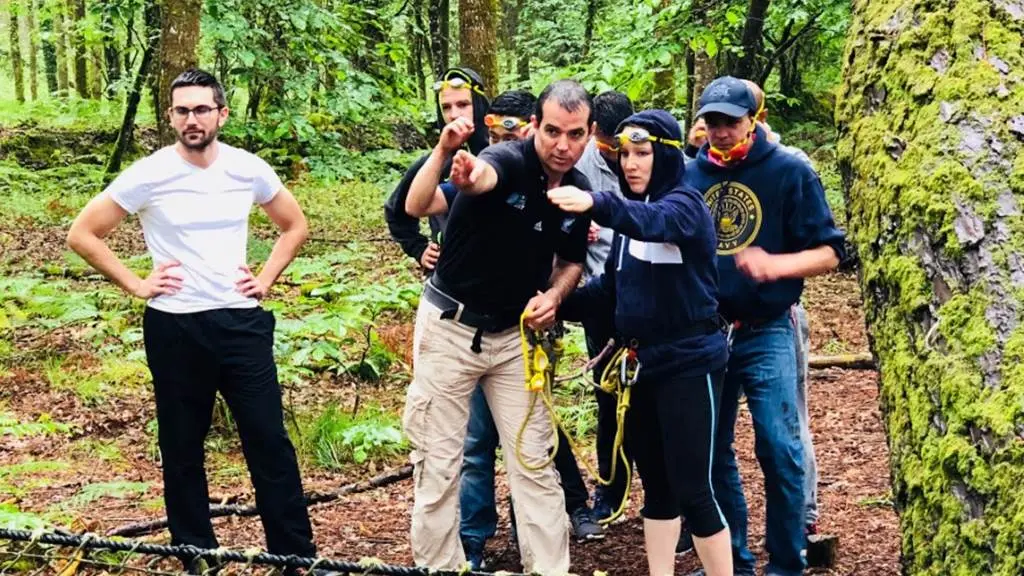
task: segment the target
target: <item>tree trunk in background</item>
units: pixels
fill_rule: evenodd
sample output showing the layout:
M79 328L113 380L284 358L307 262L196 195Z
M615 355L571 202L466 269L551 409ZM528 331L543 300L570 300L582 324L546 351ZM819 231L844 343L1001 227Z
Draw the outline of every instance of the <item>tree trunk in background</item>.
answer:
M472 68L480 74L485 84L485 91L491 99L498 91L497 36L497 28L496 24L497 6L496 0L459 0L459 41L460 65Z
M424 0L415 0L415 20L417 31L418 68L417 73L418 93L424 98L429 100L430 92L427 79L424 73L424 58L430 70L434 70L433 58L430 45L430 37L423 17L423 13L425 9Z
M669 110L675 106L675 70L679 64L678 57L673 55L668 62L658 62L659 68L654 73L654 93L652 99L652 107ZM661 44L669 33L665 25L659 25L655 30L655 45ZM661 0L661 8L668 8L671 0Z
M685 50L685 58L686 76L685 89L686 99L684 113L684 125L687 131L692 125L694 118L695 106L694 93L695 59L693 50L687 47Z
M1024 332L1024 226L1024 93L1020 81L1024 68L1024 14L1019 3L1002 0L856 0L853 11L836 114L840 138L838 152L845 193L850 235L863 265L860 273L871 345L880 362L880 402L888 437L894 502L900 517L904 574L1024 574Z
M112 99L116 95L115 84L121 79L121 61L117 39L117 35L112 13L111 9L104 9L102 15L102 26L104 35L103 48L104 60L107 76L107 80L105 90L105 95L108 99Z
M89 51L89 67L90 71L89 78L89 88L90 98L99 99L103 97L104 93L104 77L102 48L98 46L93 46Z
M750 0L745 24L741 40L741 45L743 49L743 54L733 65L730 74L739 78L754 79L758 68L757 63L763 52L763 43L762 34L767 11L771 0Z
M119 172L124 154L130 146L134 136L135 120L143 89L150 71L154 57L159 45L159 35L148 30L147 44L144 50L138 70L127 98L124 116L115 146L105 170L108 180L112 179L113 175ZM155 3L156 0L147 0L147 5ZM148 5L145 10L153 10Z
M24 75L20 41L20 28L18 18L18 14L20 7L17 0L10 0L8 7L9 43L10 60L11 64L15 90L15 96L18 102L25 102Z
M688 89L689 115L695 120L696 113L699 109L698 102L703 91L718 74L718 67L714 58L703 47L692 52L693 64L687 62L688 76L692 76L692 79L688 79ZM710 0L696 0L692 7L692 17L694 21L701 22L708 26L712 25L708 14L710 7ZM689 72L692 65L692 74Z
M53 43L55 47L56 69L56 74L59 96L66 97L69 93L69 56L67 48L68 44L68 25L64 0L53 0L50 8L52 12L54 33Z
M176 136L167 119L166 111L171 105L169 90L171 82L182 72L197 65L197 48L200 32L200 17L202 10L202 0L164 0L160 8L160 21L161 31L157 59L155 63L157 114L160 143L165 146L176 141Z
M25 0L26 29L29 36L29 56L28 60L29 70L29 81L30 93L33 100L38 100L38 61L37 57L39 48L39 35L36 23L36 0Z
M85 7L84 0L68 0L68 13L71 18L68 28L74 57L74 78L76 90L81 98L89 98L89 87L87 81L87 55L81 28L84 24L85 14Z
M53 16L44 10L40 15L39 19L41 48L43 54L44 74L46 79L48 92L51 96L56 95L59 89L57 75L57 62L55 38L53 27Z
M691 114L695 116L699 108L698 102L701 95L704 90L718 75L718 69L715 60L709 56L705 51L702 50L694 53L694 68L692 86L692 91L690 99L691 103Z
M582 56L585 58L589 55L592 42L596 18L598 10L598 4L599 0L587 0L587 9L584 30L584 36Z
M520 49L518 55L516 63L517 80L524 85L530 82L530 63L528 50ZM526 27L520 16L523 12L525 0L516 0L517 25L516 32L516 38L517 46L521 46L521 41L525 34Z
M434 77L438 79L449 66L448 52L449 48L447 17L449 6L448 0L428 0L428 18L430 30L430 40Z

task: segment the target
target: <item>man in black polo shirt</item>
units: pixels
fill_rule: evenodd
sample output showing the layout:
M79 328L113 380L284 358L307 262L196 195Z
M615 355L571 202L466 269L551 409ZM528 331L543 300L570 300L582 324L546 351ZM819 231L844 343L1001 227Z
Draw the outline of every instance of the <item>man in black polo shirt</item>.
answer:
M476 157L461 150L452 161L451 180L461 190L452 206L436 272L424 289L417 317L414 344L414 380L409 389L403 422L413 448L415 491L411 536L414 561L436 569L456 569L466 563L458 532L458 480L471 396L479 380L501 437L515 509L524 570L545 573L569 572L568 522L564 512L564 497L553 467L532 471L521 466L516 455L516 436L529 411L530 395L526 388L518 322L524 311L530 328L550 327L560 302L578 284L585 255L589 219L564 213L547 202L546 190L565 184L590 189L586 178L573 168L590 137L591 105L587 92L574 81L557 81L542 91L533 120L536 137L492 146ZM552 442L550 421L544 412L535 409L527 422L520 449L524 462L546 460Z

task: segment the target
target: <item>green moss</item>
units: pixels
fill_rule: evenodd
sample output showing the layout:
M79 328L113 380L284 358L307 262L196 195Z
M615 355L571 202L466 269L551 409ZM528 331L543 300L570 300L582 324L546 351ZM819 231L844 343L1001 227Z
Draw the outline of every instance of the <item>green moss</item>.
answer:
M836 115L841 138L836 150L841 168L853 176L846 191L850 236L861 257L867 319L881 367L880 395L893 469L893 498L900 513L906 573L931 575L1024 574L1024 445L1018 436L1024 427L1024 328L1017 327L1003 343L985 315L994 303L1024 309L1024 289L1015 288L1006 270L1012 254L1024 254L1024 216L999 216L996 200L1008 184L1019 199L1024 192L1024 150L1006 123L1024 109L1022 27L1007 20L986 0L868 0L855 3ZM919 252L928 248L936 259L964 267L977 247L961 245L954 228L963 207L979 217L990 235L999 217L1009 234L1008 241L984 246L1004 272L966 281L944 277L953 295L940 301ZM964 150L963 129L984 133L982 150ZM1009 65L1012 73L1005 77L991 62L994 57ZM936 71L931 60L942 49L947 64ZM994 350L1001 364L986 367ZM998 153L990 146L995 140L1003 145ZM1010 161L1009 165L992 161L997 156Z

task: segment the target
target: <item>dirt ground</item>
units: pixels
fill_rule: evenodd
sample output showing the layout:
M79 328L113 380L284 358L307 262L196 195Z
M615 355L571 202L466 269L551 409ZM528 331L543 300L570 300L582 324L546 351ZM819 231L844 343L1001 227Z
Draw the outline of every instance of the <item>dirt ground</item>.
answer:
M149 394L122 397L101 407L83 405L73 394L52 389L40 375L15 368L7 378L0 378L0 402L20 418L35 420L44 412L58 421L77 425L80 431L76 437L57 441L53 437L3 438L0 444L0 465L74 457L74 443L86 438L117 445L125 460L108 464L85 458L72 458L73 467L51 471L44 486L23 485L17 494L0 494L0 502L13 502L26 511L50 510L53 502L67 501L85 484L116 481L147 483L143 492L134 498L102 498L67 510L68 516L79 519L73 527L102 534L120 525L162 516L160 471L145 429L154 412ZM900 549L897 517L891 504L887 449L877 401L878 378L876 372L829 369L810 372L810 418L820 473L820 533L839 536L839 555L836 567L813 573L835 575L888 575L900 572ZM412 504L411 484L408 480L343 500L312 506L310 512L321 555L350 561L372 556L390 563L408 564L412 561L408 542L409 514ZM804 296L811 320L813 353L862 352L867 346L855 277L836 274L812 281ZM636 576L647 574L639 510L640 489L636 489L626 522L611 527L604 541L572 545L572 570L581 575L601 570L613 575ZM737 433L737 451L750 510L750 545L763 564L766 560L764 550L764 505L762 479L753 451L753 437L748 413L741 411ZM228 457L232 465L218 465L209 482L213 496L251 503L252 493L240 457ZM214 521L221 545L245 549L264 544L259 518L225 518ZM500 505L499 535L490 542L487 556L493 568L515 571L520 568L515 547L509 544L506 508ZM344 475L310 470L304 472L306 490L327 491L371 475L375 470L364 468ZM684 574L698 567L697 559L691 554L678 559L677 573ZM400 402L401 389L381 390L385 403ZM28 254L38 249L42 242L16 247ZM499 494L508 493L504 475L499 473ZM167 541L166 531L151 536L151 541ZM351 398L351 391L335 392L337 398ZM390 337L401 338L409 330L398 330Z

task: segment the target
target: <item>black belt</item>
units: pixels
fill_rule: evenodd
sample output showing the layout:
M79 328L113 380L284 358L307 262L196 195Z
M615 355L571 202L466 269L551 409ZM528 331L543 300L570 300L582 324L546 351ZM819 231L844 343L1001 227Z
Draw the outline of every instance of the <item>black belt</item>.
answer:
M518 316L514 317L483 314L467 309L463 303L450 296L433 284L437 281L436 275L425 283L423 297L428 302L441 310L440 319L451 320L476 329L471 349L478 354L481 350L481 340L483 332L498 333L517 326L519 322Z

